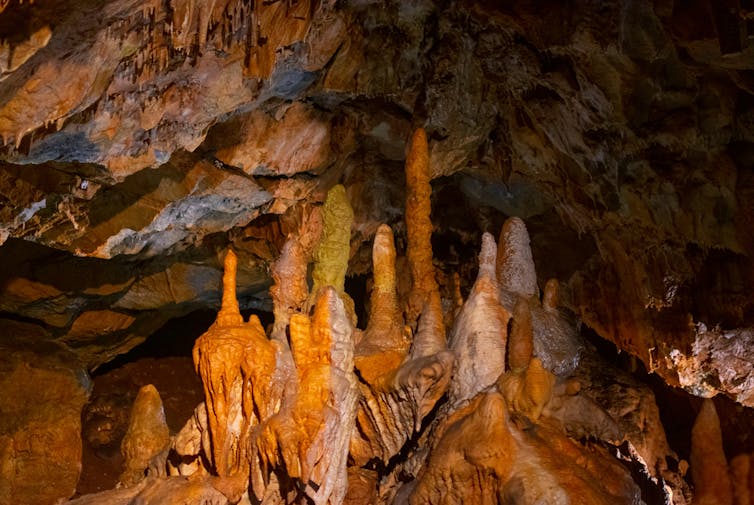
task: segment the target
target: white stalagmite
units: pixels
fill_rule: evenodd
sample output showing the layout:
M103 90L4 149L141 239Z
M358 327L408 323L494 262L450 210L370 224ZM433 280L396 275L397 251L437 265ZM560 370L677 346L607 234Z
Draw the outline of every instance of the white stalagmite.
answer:
M450 347L456 358L456 366L450 389L450 401L458 403L468 400L495 382L505 369L505 361L507 326L510 315L500 302L495 271L497 248L494 238L490 233L484 233L482 240L482 245L479 257L479 272L474 285L456 320L451 334Z
M497 259L497 277L500 289L527 298L538 296L538 291L536 272L531 250L529 234L523 220L517 217L511 217L504 222L499 241Z

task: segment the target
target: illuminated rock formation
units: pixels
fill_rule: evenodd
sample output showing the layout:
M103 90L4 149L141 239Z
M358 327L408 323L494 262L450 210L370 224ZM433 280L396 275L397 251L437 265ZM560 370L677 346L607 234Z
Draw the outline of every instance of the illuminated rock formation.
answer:
M710 398L703 402L692 429L690 465L692 477L694 484L694 503L701 505L733 505L733 490L727 460L723 450L722 434L720 427L720 421L714 404Z
M170 436L160 395L152 384L141 387L134 402L131 412L128 428L121 445L121 451L124 463L124 470L119 480L122 485L131 486L143 479L154 458L167 449L170 442Z
M559 376L568 376L577 367L582 345L573 321L560 312L559 303L559 284L557 279L551 279L546 283L540 304L535 265L532 257L529 234L523 221L515 216L505 220L500 236L496 267L501 301L508 311L515 311L515 307L521 299L528 303L530 312L529 318L533 337L532 350L547 370ZM513 356L514 363L518 357Z
M356 319L353 301L345 292L345 280L350 252L350 241L353 212L344 187L340 185L336 185L328 191L322 210L323 227L320 239L314 254L314 265L312 273L312 288L309 303L310 308L314 303L321 289L327 286L332 286L343 300L352 323L355 327Z
M493 236L486 233L483 238L479 260L479 271L471 292L456 318L450 338L450 350L454 353L456 365L449 393L451 402L456 403L470 400L479 393L495 383L505 369L505 359L507 339L507 327L510 315L500 302L495 271L496 257L496 246Z
M212 444L211 459L214 471L221 476L228 476L238 472L246 456L242 438L246 435L250 426L258 421L254 412L255 400L262 406L274 404L274 398L269 398L270 381L275 369L275 348L267 338L257 316L252 316L245 323L239 311L236 296L236 254L229 250L225 259L225 272L223 278L223 304L216 321L210 329L196 341L193 352L194 363L204 385L210 435ZM265 408L261 413L268 414Z
M431 239L433 227L430 217L431 209L431 192L428 144L426 134L422 128L417 128L411 140L405 166L407 192L406 196L405 219L407 234L407 249L406 253L411 275L411 290L408 296L406 311L408 324L416 329L417 334L413 344L414 352L425 357L446 348L446 340L439 289L435 276L435 271L432 261L432 248ZM419 325L414 323L419 319Z

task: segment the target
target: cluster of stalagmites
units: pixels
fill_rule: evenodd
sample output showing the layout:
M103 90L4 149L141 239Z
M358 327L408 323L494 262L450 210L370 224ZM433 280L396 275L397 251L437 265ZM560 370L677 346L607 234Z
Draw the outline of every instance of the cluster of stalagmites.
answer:
M540 299L526 228L519 218L508 219L497 244L490 233L483 234L477 278L465 302L450 306L453 314L445 314L432 262L429 168L425 133L415 132L407 162L406 232L410 292L402 298L396 288L396 252L392 229L384 224L376 232L373 247L373 279L369 320L364 331L356 329L353 303L344 291L352 214L343 186L332 188L322 209L321 237L313 250L291 235L272 271L275 322L267 334L256 316L243 320L235 294L236 255L226 252L222 307L213 326L197 340L192 357L203 382L206 400L168 446L152 390L140 392L143 414L134 413L123 448L127 463L121 489L96 497L98 503L412 503L570 503L593 504L642 503L641 492L626 469L601 446L584 446L567 437L567 430L597 435L589 423L610 417L579 392L579 383L567 377L578 364L580 349L574 328L559 315L557 281L548 282ZM162 434L144 438L143 451L134 450L143 427ZM313 260L312 290L307 281L307 264Z

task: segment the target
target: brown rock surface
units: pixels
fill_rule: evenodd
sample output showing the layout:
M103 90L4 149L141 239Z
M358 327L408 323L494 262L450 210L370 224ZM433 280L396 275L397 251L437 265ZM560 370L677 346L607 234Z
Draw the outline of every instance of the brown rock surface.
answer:
M73 368L75 357L56 346L32 346L27 343L25 348L10 335L6 335L0 349L0 478L0 503L22 503L53 504L74 494L81 469L82 446L81 433L81 411L90 393L91 385L87 373L81 368Z

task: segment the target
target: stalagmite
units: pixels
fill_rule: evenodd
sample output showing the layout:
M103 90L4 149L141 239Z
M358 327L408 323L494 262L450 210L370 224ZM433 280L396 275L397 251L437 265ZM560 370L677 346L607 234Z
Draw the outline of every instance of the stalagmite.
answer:
M167 449L170 442L170 436L160 395L154 386L150 384L140 388L131 411L128 429L121 443L121 451L124 462L124 470L119 480L125 486L132 486L143 479L152 459Z
M539 291L537 285L536 271L531 251L529 235L523 220L517 217L511 217L505 221L498 243L497 268L497 276L501 291L513 293L525 298L530 298L538 295Z
M705 399L691 431L691 447L690 464L692 477L694 484L694 505L733 505L732 486L729 474L727 461L724 453L720 423L714 404L711 399Z
M511 332L508 339L508 363L509 371L500 377L498 385L510 408L515 411L523 414L535 421L539 418L552 397L555 378L552 373L544 368L540 359L532 356L533 344L530 309L527 301L519 299L514 310Z
M751 498L754 498L752 484L754 484L754 472L752 468L752 460L750 454L740 454L731 459L730 463L730 467L734 505L752 505L754 502Z
M370 348L406 350L408 346L406 342L402 315L397 296L395 267L396 255L392 230L388 225L383 224L378 229L375 235L372 254L374 287L371 294L369 318L363 342L360 347L368 349Z
M351 439L350 456L359 464L364 464L376 457L386 463L401 450L412 434L419 430L423 420L447 389L453 365L453 355L446 351L428 356L412 356L406 361L409 344L397 298L395 272L395 251L392 232L388 226L383 225L378 228L373 247L374 288L372 292L370 318L364 338L358 347L355 365L363 381L359 384L361 395L356 421L357 427Z
M508 339L508 359L509 369L515 373L527 367L531 359L533 351L533 345L531 312L527 302L523 300L519 300L514 307L511 333Z
M543 308L548 311L556 311L559 304L559 283L557 279L551 277L547 282L543 291L542 304Z
M313 283L309 300L309 307L313 306L320 289L326 286L332 286L342 299L352 323L356 325L356 319L353 301L345 292L344 288L350 250L350 241L353 212L344 187L339 184L329 190L322 210L323 216L323 228L319 243L314 253L314 267L312 273L312 279Z
M353 372L353 352L352 327L344 306L333 287L328 287L321 290L316 302L312 319L302 314L293 314L290 325L291 348L298 376L298 388L277 414L269 418L259 435L252 443L268 470L283 465L289 476L300 481L303 492L316 504L341 503L346 491L348 442L354 427L355 410L358 398L357 380ZM260 500L264 493L257 482L254 490Z
M221 476L228 476L241 470L244 449L239 443L251 423L255 421L252 417L254 410L253 399L263 395L274 372L276 350L266 336L258 318L252 315L245 324L240 313L235 293L237 259L233 251L226 253L223 281L222 307L214 324L196 341L193 352L195 366L202 379L205 393L212 449L211 454L214 471ZM247 381L249 377L256 379L252 388Z
M402 364L407 354L410 343L407 337L399 304L396 289L395 266L396 255L392 231L389 226L383 224L378 228L374 240L372 257L374 285L371 294L369 320L363 337L356 350L356 367L367 383L372 383L387 370L393 370Z
M455 322L450 339L450 350L455 354L456 366L449 392L451 401L455 403L469 400L481 391L492 385L505 370L505 358L508 320L510 316L499 300L495 269L497 248L493 236L486 232L483 236L481 251L479 255L479 272L475 283Z
M433 227L430 217L431 209L431 193L428 144L425 131L420 127L414 132L406 161L406 185L407 189L405 218L407 233L407 255L412 283L407 304L407 323L413 327L418 317L423 330L417 329L417 334L413 345L412 356L428 356L446 348L446 339L441 301L432 258L431 236Z
M302 310L309 295L309 288L307 282L307 258L296 236L291 235L287 238L280 255L273 265L271 271L274 283L270 290L273 303L274 324L271 337L284 340L284 333L290 319L291 315Z

